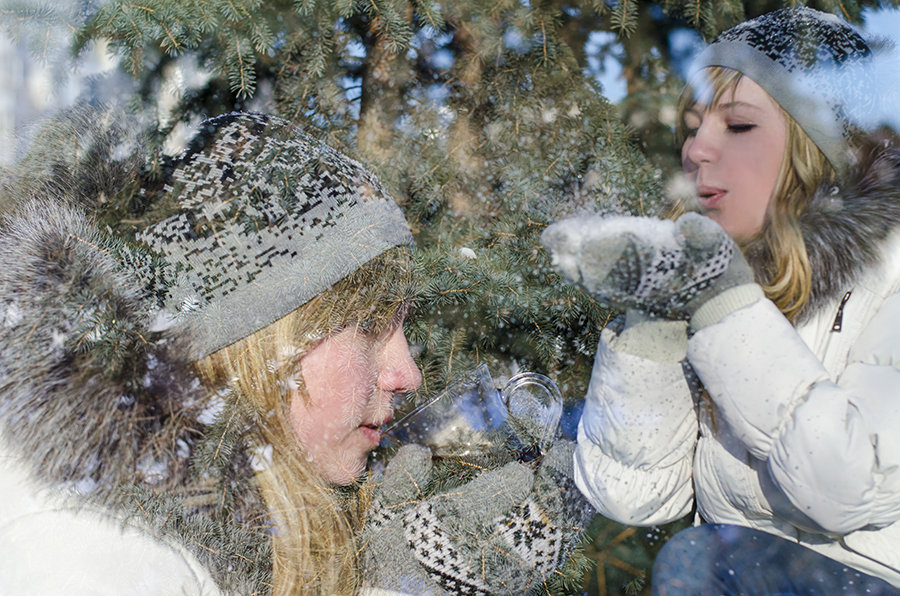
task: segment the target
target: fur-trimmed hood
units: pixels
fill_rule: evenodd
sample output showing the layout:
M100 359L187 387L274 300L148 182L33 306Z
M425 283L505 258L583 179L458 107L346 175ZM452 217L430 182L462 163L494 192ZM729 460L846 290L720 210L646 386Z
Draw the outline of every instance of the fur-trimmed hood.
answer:
M238 520L254 516L264 527L266 514L251 477L253 473L240 435L243 421L222 429L216 420L245 420L226 411L217 418L209 415L206 391L183 356L180 337L150 331L156 300L128 262L142 257L139 252L105 234L72 202L47 197L24 204L0 226L0 437L0 456L13 456L31 470L39 486L70 497L71 505L102 506L124 521L137 517L142 525L182 543L210 570L222 588L240 593L256 591L269 580L270 546L263 527L247 527Z
M823 187L817 191L805 212L798 217L798 224L805 243L811 269L812 284L809 302L800 316L800 321L805 320L846 292L863 273L885 258L884 246L889 237L900 225L900 148L886 140L875 145L858 159L852 174L845 184ZM760 253L749 249L748 259L759 275L767 261Z
M29 471L38 491L68 495L65 505L99 507L114 518L146 527L159 538L177 540L205 566L224 590L254 594L271 588L273 522L257 476L266 431L239 388L203 386L193 363L283 317L377 256L396 247L403 254L412 237L402 212L370 172L284 121L258 114L231 114L208 120L182 156L146 155L139 145L121 131L129 119L94 117L87 107L50 121L27 157L0 178L0 331L0 475L5 460ZM367 315L379 316L409 298L412 283L402 283L396 300L380 291L348 292L359 303L390 302ZM268 299L272 308L259 308L259 297Z
M199 384L168 347L173 340L148 331L152 305L140 284L121 263L126 254L124 248L96 229L78 209L59 201L32 201L6 220L0 238L0 399L4 432L12 445L32 462L42 477L54 483L76 485L82 490L106 498L116 485L129 478L152 485L183 476L186 459L197 436L196 407Z

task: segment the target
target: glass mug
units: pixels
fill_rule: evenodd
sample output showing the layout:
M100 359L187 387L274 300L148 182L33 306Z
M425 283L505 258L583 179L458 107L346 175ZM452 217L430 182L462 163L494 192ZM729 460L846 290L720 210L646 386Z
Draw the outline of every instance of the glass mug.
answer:
M428 446L436 457L464 457L487 451L497 440L500 431L505 428L511 435L515 448L536 457L553 443L558 433L563 404L558 386L546 376L531 372L515 374L500 390L496 387L486 364L482 364L467 372L436 395L416 407L384 430L383 446L416 443Z

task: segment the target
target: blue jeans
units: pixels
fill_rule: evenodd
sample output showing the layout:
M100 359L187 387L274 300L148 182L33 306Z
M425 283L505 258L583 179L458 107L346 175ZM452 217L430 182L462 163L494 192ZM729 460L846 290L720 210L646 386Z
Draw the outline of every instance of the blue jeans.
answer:
M718 596L723 595L766 596L804 596L861 595L874 596L900 595L900 590L883 580L854 569L793 542L759 531L738 526L705 524L680 531L664 545L654 563L652 579L652 595L657 596Z

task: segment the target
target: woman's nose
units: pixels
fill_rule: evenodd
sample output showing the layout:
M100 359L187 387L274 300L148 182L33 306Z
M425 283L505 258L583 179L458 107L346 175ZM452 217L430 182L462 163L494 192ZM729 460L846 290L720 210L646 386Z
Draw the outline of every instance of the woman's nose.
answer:
M718 156L718 150L710 127L702 125L693 132L693 134L686 139L682 149L682 165L685 172L690 173L696 170L701 164L714 162Z
M401 393L414 391L421 385L422 376L411 355L408 344L401 325L393 331L384 347L379 376L379 383L380 387L393 393Z

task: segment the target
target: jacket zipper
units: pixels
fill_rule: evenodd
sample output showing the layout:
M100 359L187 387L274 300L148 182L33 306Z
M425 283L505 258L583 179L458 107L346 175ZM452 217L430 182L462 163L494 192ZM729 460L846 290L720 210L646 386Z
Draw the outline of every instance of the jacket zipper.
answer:
M839 332L842 330L842 326L844 307L847 302L851 296L852 290L846 292L841 301L835 318L831 330L833 332Z

